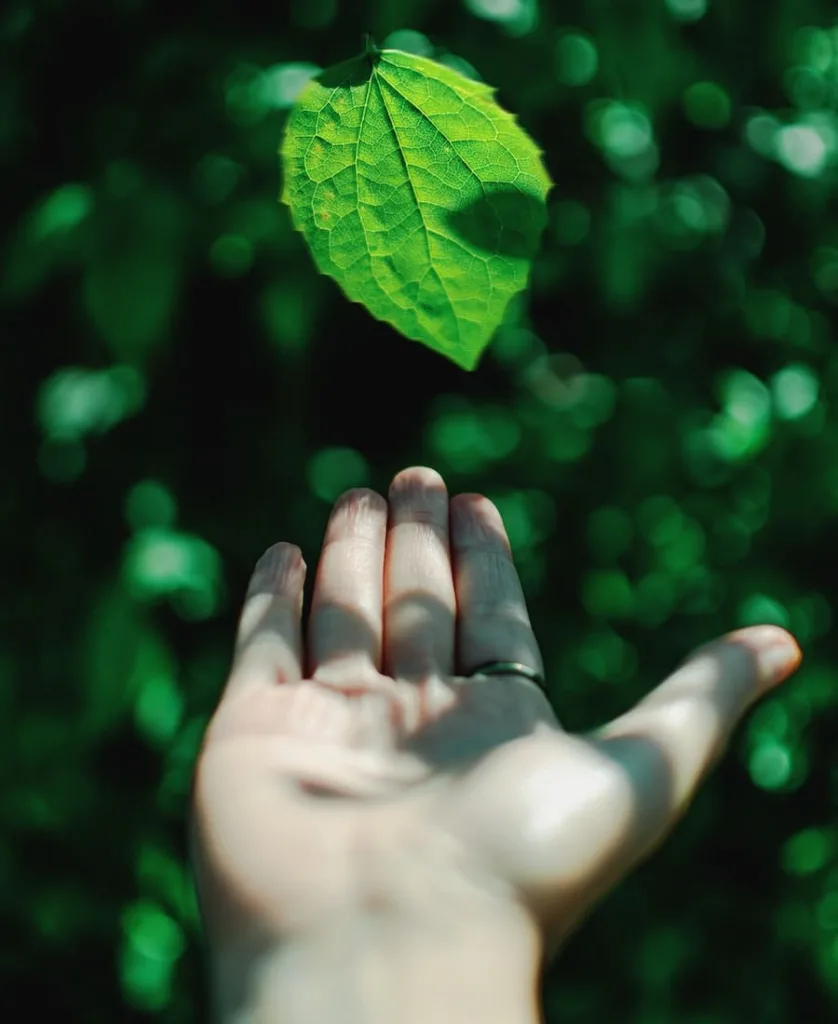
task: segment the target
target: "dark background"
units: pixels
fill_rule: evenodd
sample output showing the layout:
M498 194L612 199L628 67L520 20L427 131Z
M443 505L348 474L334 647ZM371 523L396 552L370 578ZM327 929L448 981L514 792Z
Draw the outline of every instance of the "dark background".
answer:
M294 4L10 1L0 9L0 303L0 526L3 532L0 655L0 1004L70 1022L206 1019L207 1007L196 916L185 860L185 812L193 755L224 678L239 599L257 555L278 538L299 542L312 565L330 503L348 485L385 486L394 471L413 462L434 464L454 490L483 490L504 511L542 642L557 711L569 728L588 728L626 708L698 644L739 625L770 620L792 628L806 652L801 673L746 720L724 761L671 841L597 910L544 982L550 1022L784 1022L834 1019L838 992L838 834L835 827L836 652L832 634L838 499L838 358L832 333L838 292L838 26L827 0L623 0L300 0ZM278 199L277 148L296 80L357 53L367 30L382 44L454 59L491 84L541 146L556 186L529 297L515 304L477 371L469 375L372 319L318 274Z

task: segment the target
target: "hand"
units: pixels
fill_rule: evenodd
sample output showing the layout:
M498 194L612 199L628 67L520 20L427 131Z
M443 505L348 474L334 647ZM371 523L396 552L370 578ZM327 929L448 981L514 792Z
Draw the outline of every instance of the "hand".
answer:
M538 970L543 946L554 950L596 901L670 832L748 706L797 667L801 653L788 633L770 625L741 630L700 649L634 708L589 736L564 733L543 691L522 676L470 676L487 661L516 661L541 671L542 663L500 514L488 500L476 495L447 496L442 479L430 469L408 469L394 478L387 502L373 492L353 491L339 499L329 521L317 571L305 643L300 624L305 567L298 548L282 543L269 550L256 567L241 620L233 669L199 759L194 796L195 843L199 888L211 945L237 985L251 958L271 956L271 950L294 950L286 978L302 978L303 966L365 963L364 954L388 964L396 997L405 992L398 954L432 958L446 928L455 930L455 945L480 951L474 975L459 962L456 985L492 986L492 963L520 966L522 979L508 984L525 990ZM289 1007L325 997L312 977L276 999ZM300 1014L299 1020L338 1019L325 1004ZM384 917L389 927L379 931L370 924Z

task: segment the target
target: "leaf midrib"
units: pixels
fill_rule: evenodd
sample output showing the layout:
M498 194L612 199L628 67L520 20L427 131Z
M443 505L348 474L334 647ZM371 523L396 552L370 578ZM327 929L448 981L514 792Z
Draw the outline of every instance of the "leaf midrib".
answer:
M444 131L436 125L432 118L392 82L385 78L385 83L399 96L419 115L431 124L434 129L444 138L451 148L453 154L474 179L485 193L485 188L481 177L470 165L458 150L454 141L446 135ZM420 74L414 69L400 65L392 65L407 73ZM437 82L450 92L454 90L446 83L439 81Z
M436 269L431 253L431 229L426 222L424 210L411 175L411 170L402 148L400 137L388 105L386 95L380 84L378 69L374 64L370 84L374 79L392 132L396 142L396 146L415 205L420 217L425 236L430 268L440 285L445 295L452 313L457 332L457 340L460 346L463 345L460 320L445 282ZM427 116L385 78L384 83L427 120L431 120ZM438 332L434 331L440 341L443 341Z

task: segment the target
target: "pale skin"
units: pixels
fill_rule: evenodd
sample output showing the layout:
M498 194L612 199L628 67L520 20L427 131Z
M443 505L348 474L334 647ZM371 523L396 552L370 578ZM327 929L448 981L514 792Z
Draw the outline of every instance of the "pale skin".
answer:
M546 696L532 683L517 676L468 676L487 661L515 661L543 669L501 517L492 503L477 494L449 498L439 474L419 466L402 472L393 480L387 500L371 491L351 491L338 500L327 527L305 630L300 617L305 568L299 549L287 543L272 547L257 564L242 614L233 668L205 740L196 771L193 815L196 873L209 944L217 1019L225 1024L532 1024L541 1019L536 997L538 974L594 904L669 834L749 707L795 670L802 656L794 639L779 627L759 626L729 634L699 649L634 708L592 733L574 736L563 730Z

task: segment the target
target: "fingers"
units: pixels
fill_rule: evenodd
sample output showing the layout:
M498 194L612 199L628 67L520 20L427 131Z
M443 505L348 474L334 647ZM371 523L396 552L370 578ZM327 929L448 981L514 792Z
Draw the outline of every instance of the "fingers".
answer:
M760 626L737 631L696 651L666 680L631 710L591 736L600 750L618 762L629 782L628 796L634 803L634 819L637 825L632 838L639 853L658 842L681 815L711 767L723 753L732 733L748 708L774 686L788 677L799 665L802 655L794 639L784 630L774 626Z
M455 598L449 551L448 496L443 479L433 470L417 467L402 471L393 479L389 494L390 514L386 547L384 613L384 671L393 676L417 681L434 674L451 675L454 669Z
M303 588L306 568L299 549L294 545L279 543L270 548L259 560L252 575L240 620L233 666L224 696L252 685L258 686L300 680L302 673L301 615Z
M345 684L362 682L381 669L383 572L387 523L387 502L373 491L355 490L344 494L337 502L328 523L317 571L308 631L309 672L316 680Z
M525 599L513 560L504 524L496 507L487 499L479 495L463 494L451 501L451 526L458 618L458 671L466 675L490 661L517 661L542 673L543 667L539 647L531 627Z

